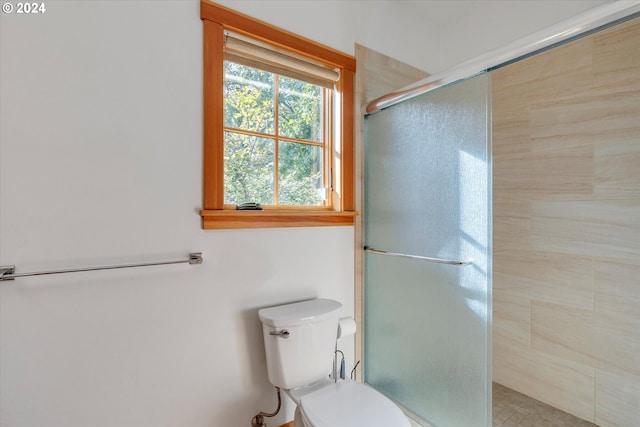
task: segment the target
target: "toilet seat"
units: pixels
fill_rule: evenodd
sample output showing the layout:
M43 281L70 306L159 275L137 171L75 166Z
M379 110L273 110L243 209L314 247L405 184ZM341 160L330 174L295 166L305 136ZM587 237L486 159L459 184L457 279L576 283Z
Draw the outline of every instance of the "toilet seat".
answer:
M327 386L301 397L299 407L301 417L307 427L409 427L410 423L399 407L383 395L370 387L350 380L344 380Z

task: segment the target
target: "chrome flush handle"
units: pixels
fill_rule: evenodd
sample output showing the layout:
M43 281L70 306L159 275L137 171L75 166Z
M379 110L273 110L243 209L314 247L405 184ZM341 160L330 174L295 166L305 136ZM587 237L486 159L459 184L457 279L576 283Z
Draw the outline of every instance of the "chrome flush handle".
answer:
M269 334L273 336L279 336L285 338L289 338L290 333L289 332L288 330L282 329L284 330L276 331L270 331L270 333Z

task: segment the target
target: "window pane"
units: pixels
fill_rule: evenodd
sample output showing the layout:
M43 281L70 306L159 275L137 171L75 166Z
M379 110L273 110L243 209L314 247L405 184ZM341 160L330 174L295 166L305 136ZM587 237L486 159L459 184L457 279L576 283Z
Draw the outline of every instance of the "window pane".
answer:
M274 204L274 153L275 143L273 139L257 137L229 132L225 132L224 169L224 203L238 204L246 202L255 202L263 204Z
M275 111L274 104L274 75L268 72L231 62L226 60L224 64L225 72L224 88L225 92L225 126L269 134L274 134Z
M322 148L317 146L281 141L279 145L279 204L286 205L319 206L323 204L324 196L322 173L323 168L322 161Z
M279 129L280 135L288 137L318 142L323 141L323 129L322 125L323 119L322 109L323 101L323 92L321 87L308 83L285 77L279 77Z

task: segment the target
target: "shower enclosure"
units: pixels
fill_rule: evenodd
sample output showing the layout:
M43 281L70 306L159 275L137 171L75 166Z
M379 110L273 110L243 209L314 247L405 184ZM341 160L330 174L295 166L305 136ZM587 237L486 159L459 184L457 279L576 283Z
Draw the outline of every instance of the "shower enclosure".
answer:
M491 294L491 226L490 79L484 74L417 97L368 116L365 121L365 325L365 381L387 395L417 417L434 425L453 426L478 426L491 424Z
M364 132L364 381L400 404L419 424L448 427L491 426L492 273L492 102L498 107L495 119L512 120L515 108L504 100L521 102L521 95L501 92L492 99L490 72L560 46L628 21L616 35L605 33L591 44L594 50L586 63L575 66L591 75L579 82L574 92L565 92L575 77L567 74L563 62L550 75L566 76L567 82L546 88L549 99L535 101L536 137L541 140L552 135L543 131L553 126L554 144L515 147L505 135L529 121L516 121L514 127L497 127L494 147L508 150L496 163L496 196L519 202L531 219L531 246L514 254L511 245L496 252L496 282L505 280L504 265L526 266L543 280L574 269L566 262L590 260L592 277L533 285L529 277L507 276L507 280L524 280L528 299L539 299L506 328L518 355L533 349L556 387L552 405L568 390L589 391L592 397L559 407L582 418L609 425L630 425L628 420L636 420L638 380L636 358L637 329L624 326L637 323L637 307L631 287L637 285L637 168L632 166L637 134L637 55L629 54L637 48L640 1L607 3L547 29L368 104ZM549 60L531 71L533 89L523 89L529 97L542 87L540 70L547 70ZM514 371L502 376L517 386L534 376ZM574 123L593 123L593 117L605 117L600 127L584 129ZM575 217L586 226L572 234L565 231ZM511 184L524 182L537 197L526 201L527 192ZM559 165L554 180L542 165ZM577 283L587 287L578 300L573 286ZM574 337L567 345L557 345L555 339ZM614 230L621 230L614 246L609 237ZM615 359L605 354L610 347L619 352ZM496 340L495 362L499 362L500 340ZM533 336L521 339L520 328ZM537 271L553 261L550 271ZM512 75L505 85L516 87ZM565 158L573 159L569 173ZM498 202L495 215L506 206ZM519 243L521 234L508 235ZM587 325L590 332L575 335ZM574 304L563 312L560 304ZM584 140L586 135L599 135L593 140Z

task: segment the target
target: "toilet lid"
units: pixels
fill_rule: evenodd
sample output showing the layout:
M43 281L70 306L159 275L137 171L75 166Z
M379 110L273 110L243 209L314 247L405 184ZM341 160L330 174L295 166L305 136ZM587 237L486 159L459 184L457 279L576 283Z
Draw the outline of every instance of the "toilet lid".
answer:
M302 397L299 405L305 419L309 421L313 427L410 427L409 421L403 413L393 402L377 391L365 385L349 380L345 380L325 387Z

